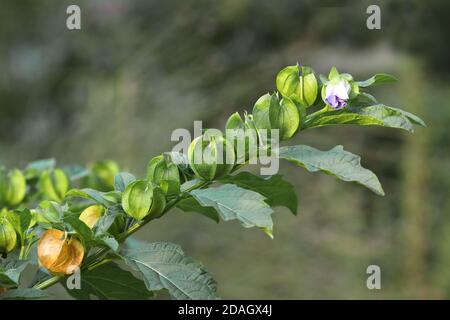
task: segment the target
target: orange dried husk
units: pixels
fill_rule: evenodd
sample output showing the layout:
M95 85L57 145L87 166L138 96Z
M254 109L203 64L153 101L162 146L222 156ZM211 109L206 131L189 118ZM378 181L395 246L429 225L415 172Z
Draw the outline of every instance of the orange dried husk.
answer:
M62 231L54 229L50 229L43 233L38 244L38 257L41 265L54 274L73 274L81 264L84 257L84 249L82 245L78 240L73 238L69 239L66 233Z

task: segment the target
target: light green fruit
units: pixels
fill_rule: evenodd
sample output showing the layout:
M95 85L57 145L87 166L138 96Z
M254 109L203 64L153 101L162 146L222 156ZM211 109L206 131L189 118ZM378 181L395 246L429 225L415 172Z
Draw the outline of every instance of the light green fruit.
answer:
M3 218L4 219L0 219L0 254L4 256L5 255L13 250L16 246L17 240L17 236L16 231L15 231L13 226L7 219Z
M308 107L313 105L317 98L318 90L318 84L317 79L311 67L295 65L297 66L288 66L279 72L276 79L276 85L279 92L285 97L299 103L305 107Z
M300 114L297 107L293 101L288 98L279 99L277 94L266 94L257 100L255 104L252 112L255 125L260 132L263 129L268 130L267 134L270 134L269 130L278 129L279 131L279 139L284 140L288 139L295 135L299 128L300 124Z
M226 137L233 145L235 151L236 159L236 164L241 164L249 161L251 157L256 157L257 153L258 133L255 127L250 124L251 121L249 119L250 115L245 114L245 122L237 112L236 112L230 116L226 124ZM245 143L244 147L241 143Z
M126 214L137 220L142 220L147 217L150 218L157 218L162 215L165 205L165 195L159 187L154 187L145 180L136 180L128 185L125 190L122 197L122 206Z
M92 229L101 217L102 217L106 210L104 206L100 205L92 205L88 207L80 214L79 219L85 223L88 227Z
M0 172L0 202L2 202L9 206L15 206L21 203L25 196L26 192L26 181L24 176L20 170L14 169L9 172L7 175L5 171Z
M188 151L188 155L189 163L196 176L201 179L209 181L220 178L230 173L234 166L235 162L235 154L233 144L221 136L208 136L206 134L195 139L190 145Z
M170 195L177 195L180 191L180 176L178 168L176 164L172 162L169 155L161 155L153 158L149 163L147 169L147 180L157 185L162 189L165 194Z
M47 199L53 201L57 202L61 202L65 199L65 195L69 188L69 178L63 170L59 169L54 169L56 170L50 172L46 170L41 175L39 181L39 187L43 196Z

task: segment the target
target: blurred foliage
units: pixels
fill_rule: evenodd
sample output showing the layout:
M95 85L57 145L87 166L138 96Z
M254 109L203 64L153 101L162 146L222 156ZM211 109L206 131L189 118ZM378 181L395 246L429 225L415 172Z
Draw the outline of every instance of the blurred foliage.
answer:
M95 160L114 159L131 172L142 175L149 158L171 148L170 133L177 127L191 128L194 120L204 120L204 126L223 126L227 116L236 110L250 110L258 97L275 89L274 76L283 66L299 61L313 66L323 74L332 64L365 80L375 69L397 74L402 83L390 89L382 89L376 94L387 104L402 106L421 115L430 126L411 135L387 129L325 128L305 133L296 140L324 149L340 144L363 157L363 165L373 169L383 183L387 196L381 199L358 187L337 182L324 175L306 173L293 166L285 166L283 173L297 186L301 212L297 218L280 209L276 214L275 240L271 241L253 230L244 230L234 223L216 225L197 216L175 211L150 228L137 235L143 238L181 243L189 255L199 257L220 282L219 293L226 298L450 298L450 203L448 199L450 184L449 119L449 83L437 79L449 72L447 32L449 1L390 0L380 1L312 1L226 0L219 1L105 0L76 1L58 0L4 0L0 13L0 163L9 167L19 167L38 158L56 157L63 164L86 164ZM65 28L65 8L74 2L82 7L82 31L70 31ZM382 291L371 291L366 288L366 267L371 264L379 264L382 271ZM367 5L378 3L382 11L382 30L369 31L366 27Z

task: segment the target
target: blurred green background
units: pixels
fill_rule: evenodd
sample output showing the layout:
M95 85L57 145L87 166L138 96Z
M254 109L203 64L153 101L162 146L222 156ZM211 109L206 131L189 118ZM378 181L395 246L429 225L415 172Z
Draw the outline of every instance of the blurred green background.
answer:
M193 128L193 120L204 120L204 127L222 127L231 112L250 110L258 97L275 89L275 75L282 67L298 62L314 67L317 73L324 73L334 65L362 80L377 72L391 72L401 79L398 84L377 88L373 92L383 103L418 113L427 123L429 128L418 128L413 135L392 129L344 127L315 129L298 135L293 143L303 143L325 150L341 143L348 150L362 156L362 163L379 176L387 195L379 197L359 186L341 182L320 173L312 174L286 163L280 169L297 188L300 202L297 218L281 207L274 215L275 239L271 240L257 229L242 229L238 222L216 224L194 213L172 212L136 234L141 239L179 242L189 255L203 262L219 283L219 293L222 298L265 299L450 298L450 152L449 148L450 46L448 40L450 2L433 0L339 1L200 0L190 1L145 0L133 1L105 0L76 1L56 0L5 0L0 3L0 163L8 167L23 167L30 161L41 158L56 157L59 165L82 164L101 159L115 159L127 170L142 176L149 158L174 147L169 137L174 128ZM65 25L67 5L79 4L82 11L82 31L68 31ZM381 7L382 29L373 31L366 28L366 8L371 3ZM368 290L366 268L372 264L380 265L382 274L382 290ZM51 289L59 299L68 297L62 287Z

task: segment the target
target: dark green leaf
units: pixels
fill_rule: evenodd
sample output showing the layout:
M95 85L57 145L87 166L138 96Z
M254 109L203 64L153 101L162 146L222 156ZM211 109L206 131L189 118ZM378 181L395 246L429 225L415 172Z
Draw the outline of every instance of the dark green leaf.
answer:
M374 85L378 85L388 83L397 82L398 80L397 78L392 75L389 74L379 73L364 81L362 81L356 82L359 87L368 87Z
M86 188L84 189L74 189L70 190L66 193L66 197L78 197L87 199L92 201L98 204L100 204L106 207L110 206L111 205L115 203L106 197L104 193L93 189Z
M352 124L357 125L375 125L396 128L400 128L413 133L413 123L421 125L425 125L421 119L414 115L400 109L386 106L381 104L374 105L361 107L357 106L350 106L341 110L335 110L329 109L326 111L321 111L312 114L307 117L304 126L305 129L332 125Z
M0 287L9 288L7 287L18 286L20 283L20 277L23 270L25 269L29 262L20 260L15 260L13 261L9 261L0 263Z
M111 236L105 236L98 238L103 244L109 248L114 251L117 251L119 247L119 244L115 238Z
M128 185L132 182L136 180L136 177L130 173L124 172L120 172L122 173L117 174L114 179L114 189L117 191L123 192Z
M133 274L121 268L115 263L107 263L89 271L84 269L81 273L81 289L66 289L70 295L77 299L86 300L91 299L91 295L102 300L145 300L153 296L152 292L148 291L143 281L133 276Z
M0 294L0 300L15 300L34 299L38 299L43 298L48 296L48 294L42 290L35 289L29 288L21 288L17 289L12 289L2 294Z
M99 219L94 228L97 236L98 235L99 235L107 233L110 228L111 227L118 216L125 216L125 213L120 205L115 205L117 206L112 206L108 208L104 215Z
M62 219L64 215L64 212L65 208L64 208L56 202L44 200L40 203L38 208L37 211L47 220L52 223L58 223L62 222Z
M264 178L263 177L256 176L248 172L241 172L236 175L227 177L220 179L220 182L235 184L243 188L252 190L259 193L265 197L266 197L266 202L271 206L283 206L288 208L293 214L297 213L298 202L295 190L291 183L285 181L281 175L276 175Z
M243 226L247 228L256 226L261 228L265 228L271 231L273 227L273 223L271 217L273 211L268 204L264 202L265 197L258 193L253 191L244 189L232 184L226 184L219 187L203 189L197 189L190 192L202 206L215 208L223 220L227 221L236 219L240 221Z
M177 245L169 243L152 243L150 244L145 244L128 249L121 250L121 253L127 264L135 270L142 274L147 288L152 291L156 290L167 289L172 297L179 300L194 299L216 299L216 283L210 275L201 264L185 256L181 248Z
M62 169L66 172L66 173L71 181L75 181L83 178L89 176L90 172L90 170L84 167L77 165L73 165L71 166L67 166Z
M336 177L344 181L353 181L365 186L377 194L384 195L384 192L378 179L374 173L369 170L362 167L360 163L360 157L344 150L342 146L337 146L328 151L321 151L311 147L303 145L296 145L298 146L280 147L280 158L287 160L305 168L311 172L321 171L325 173Z
M197 185L198 185L204 181L201 180L196 178L191 180L190 180L182 184L180 187L181 192L185 192L189 191L189 190Z
M67 216L65 217L64 218L64 222L65 222L71 226L82 239L85 243L91 241L93 238L92 230L82 221L77 217L73 216Z
M214 208L201 206L196 199L192 197L187 197L189 198L184 199L177 204L177 207L182 210L186 212L197 212L213 220L218 223L220 220L219 214L217 212Z

